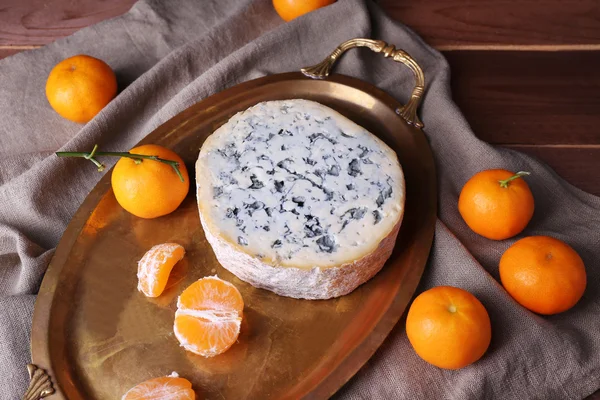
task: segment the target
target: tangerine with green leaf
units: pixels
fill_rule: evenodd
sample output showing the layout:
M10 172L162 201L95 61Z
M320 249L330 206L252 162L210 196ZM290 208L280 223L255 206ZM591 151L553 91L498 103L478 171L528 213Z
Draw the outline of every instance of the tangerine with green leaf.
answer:
M130 150L129 153L150 156L155 156L163 160L174 161L178 163L179 175L173 166L162 162L150 159L134 159L126 157L120 158L113 170L111 180L112 189L119 204L126 210L132 214L142 218L154 218L166 215L176 210L188 194L190 182L186 167L182 159L174 151L158 145L143 145Z
M476 233L489 239L502 240L512 237L523 231L533 216L534 210L534 199L530 189L523 177L530 174L523 171L516 173L501 169L492 169L479 172L469 179L462 189L458 202L458 209L466 224Z

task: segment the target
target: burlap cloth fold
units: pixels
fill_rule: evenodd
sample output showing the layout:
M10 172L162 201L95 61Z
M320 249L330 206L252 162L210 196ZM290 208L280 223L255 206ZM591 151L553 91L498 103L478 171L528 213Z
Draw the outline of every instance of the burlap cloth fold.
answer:
M449 88L449 67L443 58L403 25L388 18L374 3L358 0L344 0L285 25L274 12L270 0L179 0L175 1L141 0L125 15L82 30L41 49L18 54L0 61L0 398L18 399L29 382L24 366L30 361L29 338L34 298L54 249L74 212L101 176L91 163L66 163L52 154L59 149L90 149L96 142L106 151L128 150L159 125L201 99L240 82L266 75L296 70L319 61L344 40L356 37L380 38L408 51L423 68L428 86L421 112L428 138L433 149L439 176L439 216L433 250L419 291L438 285L455 285L476 294L490 313L494 335L489 351L478 363L458 371L445 371L426 364L412 350L400 323L374 357L335 397L347 399L442 399L491 398L514 399L538 398L549 399L581 398L600 388L600 199L570 186L547 167L529 157L478 141L452 100ZM589 280L584 297L573 310L551 317L540 317L517 305L498 283L498 261L503 251L521 236L542 234L554 236L574 246L585 262ZM457 198L462 185L476 171L496 167L533 172L527 180L537 201L534 218L525 232L514 239L494 243L471 233L457 213ZM122 92L93 121L83 126L62 119L48 105L44 94L45 80L52 66L66 57L83 53L102 58L116 71ZM335 71L369 81L402 101L406 101L414 81L409 71L369 52L355 51L345 55Z

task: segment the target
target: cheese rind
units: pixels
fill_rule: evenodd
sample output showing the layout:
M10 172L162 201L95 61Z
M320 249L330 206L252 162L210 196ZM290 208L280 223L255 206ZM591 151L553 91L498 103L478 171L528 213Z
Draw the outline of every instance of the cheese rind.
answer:
M390 234L381 241L375 251L353 262L341 265L336 268L322 268L316 267L309 269L289 267L278 267L267 264L258 259L238 250L227 241L214 235L207 228L202 216L201 221L208 241L211 245L218 261L222 265L240 279L256 287L269 290L282 296L305 299L328 299L346 295L378 273L392 253L401 223L399 221Z
M222 265L244 280L286 296L310 298L327 298L345 294L374 275L390 255L402 219L404 207L404 177L396 155L386 144L364 129L333 110L318 103L305 100L287 100L260 103L236 115L212 134L203 145L196 166L197 194L201 220L207 237Z

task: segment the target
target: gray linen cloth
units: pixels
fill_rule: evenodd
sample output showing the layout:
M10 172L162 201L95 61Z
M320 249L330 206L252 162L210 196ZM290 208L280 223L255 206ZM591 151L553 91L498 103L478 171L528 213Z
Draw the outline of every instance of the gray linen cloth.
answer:
M96 142L106 151L128 150L159 125L205 97L243 81L270 74L292 71L317 62L345 40L359 36L381 39L408 51L423 67L428 87L421 113L435 157L439 179L439 215L433 249L419 291L438 285L455 285L474 293L488 309L493 327L492 347L480 361L459 371L445 371L426 364L412 350L400 322L377 353L359 373L335 396L342 399L417 399L516 398L579 399L600 388L600 199L570 186L543 164L518 153L493 147L478 140L451 99L449 84L450 71L444 59L407 28L386 16L374 3L358 0L343 0L285 25L275 13L269 0L178 0L174 1L142 0L122 16L82 30L41 49L21 53L0 61L0 398L18 399L29 382L24 366L30 361L29 336L35 296L54 249L74 212L101 176L90 162L71 163L53 156L54 151L90 149ZM517 305L498 283L498 260L505 249L524 235L551 235L567 242L577 250L586 264L589 282L583 299L570 311L551 317L538 316ZM456 199L464 182L476 172L490 167L532 171L528 181L536 200L536 212L527 230L516 238L495 243L471 233L459 216ZM66 57L83 53L103 59L117 72L121 93L95 118L84 126L62 119L49 107L44 94L45 81L51 67ZM369 81L405 103L414 82L409 70L368 52L355 50L345 55L335 71Z

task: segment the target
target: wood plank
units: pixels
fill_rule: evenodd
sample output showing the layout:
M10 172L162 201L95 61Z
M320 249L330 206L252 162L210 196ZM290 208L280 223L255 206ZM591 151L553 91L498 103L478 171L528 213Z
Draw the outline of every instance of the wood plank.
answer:
M539 0L483 0L466 2L462 0L380 0L379 4L394 18L412 27L434 46L446 49L472 46L559 45L600 45L600 9L597 5L597 0L545 0L542 5ZM17 44L45 44L99 21L122 14L130 8L135 0L82 0L77 2L70 0L4 0L0 6L0 45Z
M135 0L81 0L77 1L67 0L3 0L0 6L0 45L40 45L49 43L61 37L67 36L82 28L112 17L123 14L131 8Z
M379 4L392 17L411 27L433 46L447 49L468 46L527 45L600 45L600 8L597 0L479 0L475 1L453 0L380 0Z
M10 47L6 46L8 47L0 47L0 60L4 58L20 52L25 50L27 50L21 47Z
M543 161L551 167L558 174L573 185L589 193L600 196L600 145L594 146L540 146L518 145L507 145L502 147L504 147L519 151L533 156ZM598 393L598 400L600 400L600 390Z
M600 65L600 51L554 52L492 51L450 51L444 53L450 65L453 98L464 114L478 137L491 143L516 144L596 144L600 143Z

